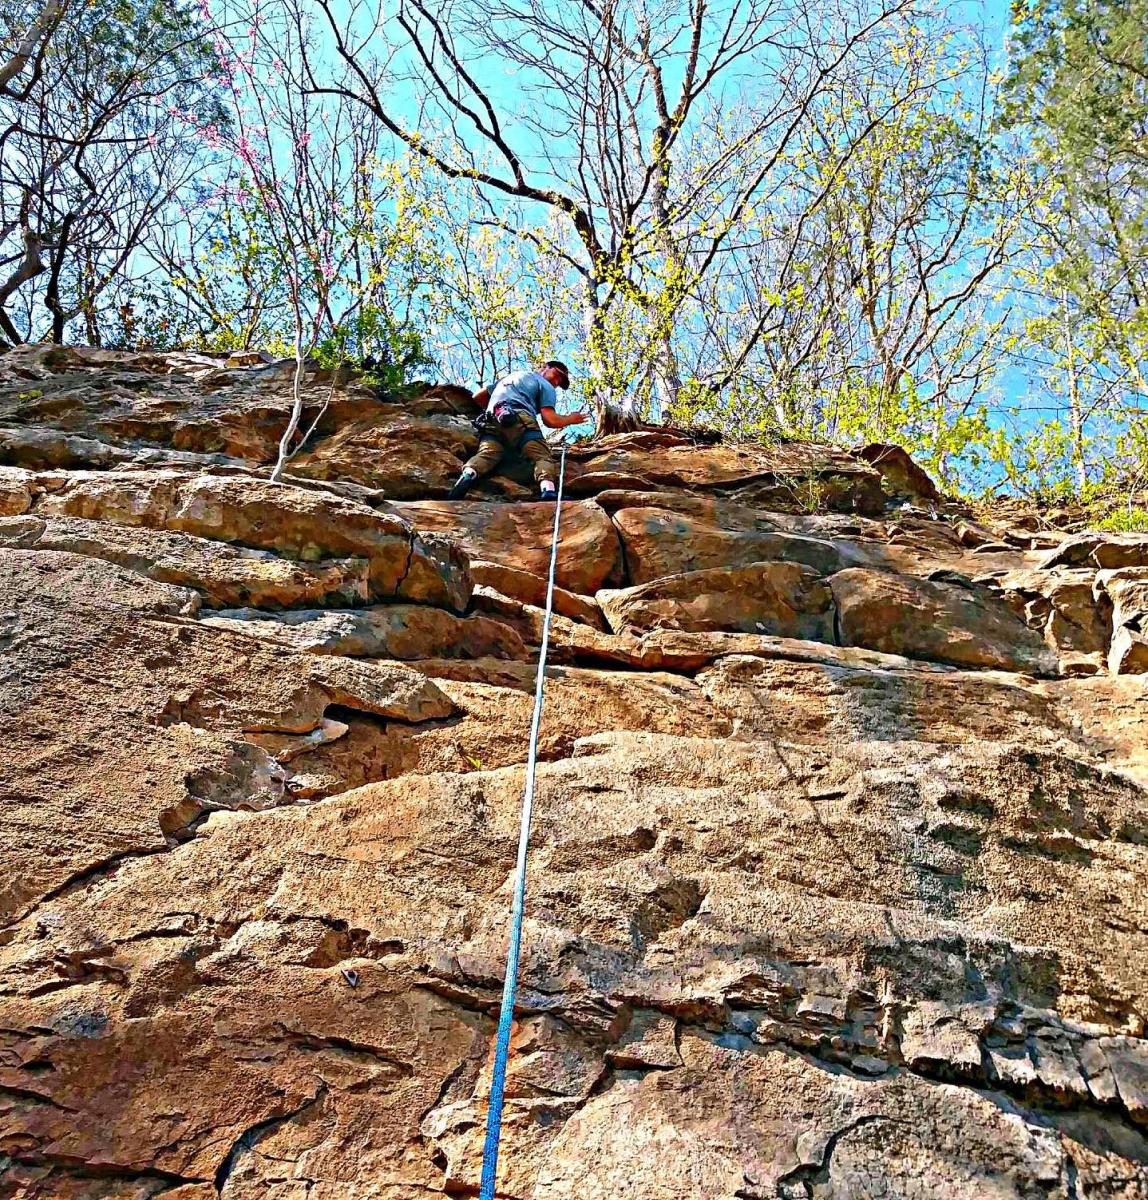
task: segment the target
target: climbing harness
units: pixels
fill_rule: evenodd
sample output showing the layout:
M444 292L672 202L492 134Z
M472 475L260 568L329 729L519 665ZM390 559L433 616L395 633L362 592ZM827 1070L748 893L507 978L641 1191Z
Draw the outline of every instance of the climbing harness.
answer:
M519 425L520 411L501 403L491 412L485 411L479 414L471 423L480 437L496 435L500 432L507 435ZM531 440L544 440L544 435L537 427L531 428L527 426L519 430L518 447Z
M522 935L526 882L526 865L534 794L538 739L544 695L544 682L554 595L561 508L567 447L564 441L562 446L555 509L543 631L536 677L535 698L530 732L511 917L510 939L500 1012L483 1153L480 1200L494 1200L497 1163L500 1142L506 1071L513 1018Z
M506 404L495 404L491 414L498 425L506 428L513 427L517 421L517 413L513 408Z
M478 416L473 419L472 424L479 433L489 430L495 427L511 428L517 423L518 415L517 411L504 403L500 403L491 410L484 409Z

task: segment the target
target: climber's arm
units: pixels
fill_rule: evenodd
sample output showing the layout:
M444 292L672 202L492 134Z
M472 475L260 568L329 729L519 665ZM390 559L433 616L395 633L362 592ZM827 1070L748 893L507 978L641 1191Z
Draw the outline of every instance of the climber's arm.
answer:
M543 407L540 411L539 415L543 424L549 428L556 429L562 429L572 426L582 424L591 419L591 414L585 410L578 410L564 415L558 414L555 409Z

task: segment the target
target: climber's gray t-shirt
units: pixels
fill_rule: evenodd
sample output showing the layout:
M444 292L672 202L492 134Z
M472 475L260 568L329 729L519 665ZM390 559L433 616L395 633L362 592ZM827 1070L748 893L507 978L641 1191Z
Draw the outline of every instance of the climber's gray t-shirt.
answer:
M557 403L556 391L548 381L532 370L523 370L505 377L494 386L486 411L493 412L496 406L503 405L536 419L543 408L555 408Z

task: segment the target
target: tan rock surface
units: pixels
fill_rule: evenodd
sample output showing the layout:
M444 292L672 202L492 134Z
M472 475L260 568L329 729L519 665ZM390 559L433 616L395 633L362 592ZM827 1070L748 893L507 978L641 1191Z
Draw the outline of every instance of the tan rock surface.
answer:
M1116 629L1113 634L1108 656L1109 671L1114 674L1141 674L1148 673L1148 635L1141 631L1126 625Z
M418 605L395 604L355 610L303 610L275 613L255 609L223 610L203 618L204 625L271 640L302 652L406 660L448 657L523 659L528 655L523 641L512 627L478 614L462 618L444 610Z
M898 455L901 485L848 452L819 446L696 445L676 432L649 430L575 448L564 528L531 851L523 968L510 1068L498 1196L511 1200L859 1200L920 1197L1141 1200L1148 1192L1148 675L1108 675L1115 630L1138 634L1142 601L1136 540L1090 534L1045 568L1055 540L943 499L885 505L884 493L926 488ZM307 397L334 401L291 486L272 487L256 473L282 427L290 386L282 366L257 359L28 347L1 358L0 605L0 1196L21 1200L402 1200L477 1192L553 508L538 504L434 501L465 440L466 393L434 388L399 402L309 373ZM608 633L593 594L622 613L695 627ZM801 638L756 630L770 604ZM529 495L510 474L490 481L486 495Z
M883 521L851 512L792 512L765 504L759 506L691 492L637 491L621 488L604 491L595 496L595 502L614 515L627 508L655 508L679 514L696 526L700 540L716 530L726 533L786 533L825 539L849 550L855 565L869 565L913 575L927 575L941 567L981 576L999 566L1000 575L1017 568L1019 555L1027 567L1035 567L1043 554L1007 549L1002 553L986 553L980 544L969 546L961 537L962 521L954 524L901 509Z
M599 591L597 599L615 633L660 628L691 632L710 631L759 632L777 636L828 642L833 642L833 600L828 588L815 571L796 562L774 561L670 575L629 589Z
M369 418L339 430L293 463L293 473L317 479L350 480L380 491L389 500L417 499L444 493L455 483L463 463L477 448L478 437L469 418L442 413L415 416L403 405L380 406Z
M1111 605L1103 595L1097 595L1095 570L1062 568L1054 570L1025 570L1010 572L992 581L992 586L999 589L1012 608L1031 628L1040 630L1051 647L1061 652L1100 655L1106 650L1112 635Z
M1120 1134L1121 1099L1100 1103L1106 1074L1065 1076L1065 1064L1137 1051L1114 1033L1143 992L1144 945L1121 925L1145 919L1142 896L1122 894L1106 922L1080 928L1078 903L1098 904L1101 884L1078 859L1050 867L1048 849L1069 839L1084 856L1101 843L1128 866L1143 855L1137 790L1058 758L1002 749L975 755L903 745L893 767L883 743L859 743L825 760L770 746L651 735L598 735L576 757L544 766L524 999L526 1010L504 1144L508 1194L604 1195L625 1180L635 1195L682 1195L683 1178L721 1194L731 1166L801 1179L858 1115L838 1095L908 1125L896 1167L928 1190L975 1196L984 1173L1007 1159L1010 1137L1042 1154L1016 1167L1018 1196L1037 1178L1062 1181L1073 1141L1012 1104L1005 1135L991 1097L1062 1093L1071 1105L1095 1106L1089 1139L1104 1152ZM474 1186L484 1079L522 772L408 776L308 807L211 818L197 839L41 909L46 935L2 951L18 992L0 1001L0 1025L38 1031L12 1043L4 1084L23 1088L24 1063L49 1061L22 1120L31 1137L61 1158L148 1165L186 1179L214 1179L240 1196L284 1174L367 1195L373 1187ZM674 1019L683 1065L634 1075L604 1062L619 1002ZM915 1033L910 1067L898 1031L940 1004L987 1049L963 1066ZM1051 1048L1022 1082L985 1063L1043 1040ZM860 1187L887 1166L878 1142L839 1166ZM714 1152L735 1096L746 1109L740 1128L764 1131ZM620 1151L650 1144L674 1146L663 1172ZM156 925L155 898L180 881L182 914ZM1057 952L1055 973L1030 949L1038 941ZM533 1026L557 1019L549 1052ZM598 1128L606 1095L614 1150ZM370 1143L345 1138L348 1127L371 1128ZM60 962L74 963L81 980L60 979ZM951 1072L989 1093L943 1082ZM698 1109L699 1079L715 1097ZM78 1126L73 1109L104 1117Z
M1137 779L1144 786L1148 786L1148 677L1137 675L1114 678L1103 675L1089 678L1045 681L1040 689L1053 700L1064 719L1075 726L1098 759Z
M168 849L168 839L206 812L221 807L261 807L288 799L281 771L242 740L243 730L260 728L305 732L318 726L329 705L349 706L387 718L417 721L450 716L454 705L425 678L395 665L379 666L270 653L250 641L207 629L182 616L196 605L194 595L93 558L55 552L5 550L0 556L0 644L4 646L2 704L5 757L0 803L0 834L11 858L0 892L0 920L13 917L30 903L123 860Z
M218 454L255 463L272 463L291 404L291 361L228 369L225 359L193 354L127 353L41 344L17 348L0 361L0 425L20 428L47 427L115 447L162 447L173 451ZM377 408L377 400L363 387L334 388L316 373L308 373L304 386L306 425L328 404L318 432L328 433Z
M828 539L768 530L731 530L718 524L657 508L625 508L615 514L614 520L622 538L630 580L637 585L666 576L717 568L743 566L757 562L780 559L805 564L824 576L862 560L850 547L837 545Z
M756 503L782 511L801 511L815 505L837 511L856 511L879 515L884 507L879 473L849 453L828 445L698 445L669 433L647 431L606 437L575 452L583 472L599 474L612 488L620 485L611 478L639 477L647 486L703 489L717 487L742 491Z
M916 579L863 569L850 569L836 574L830 579L842 643L960 665L1047 674L1056 670L1055 656L1037 633L1024 625L1003 602L984 592L955 583Z
M927 502L934 502L942 499L941 493L927 473L919 467L901 446L875 443L866 446L857 451L858 457L873 466L881 475L885 490L895 496L906 497Z
M1105 600L1111 602L1111 640L1108 656L1108 668L1113 675L1148 673L1148 565L1114 570L1103 570L1096 573L1094 587L1094 597L1096 609L1106 609Z
M33 501L33 493L30 474L20 468L0 467L0 516L16 515L27 512Z
M536 607L545 607L548 580L542 576L500 563L492 563L472 560L470 565L472 578L476 584L486 586L508 597ZM588 624L600 629L605 627L601 611L595 602L555 585L553 600L554 611L572 620Z
M271 552L237 547L185 534L81 519L24 517L0 519L0 546L76 553L114 563L160 582L194 589L208 608L251 606L265 608L289 608L314 605L347 606L367 604L371 596L367 558L331 559L310 563L283 558Z
M838 745L857 738L959 745L986 742L1014 742L1021 745L1063 746L1078 740L1079 727L1038 687L1006 673L964 672L921 672L907 662L900 666L791 661L732 655L718 660L698 673L694 680L719 710L733 720L739 737L768 737L799 744Z
M403 519L333 495L255 479L166 471L88 473L44 478L41 484L48 490L36 507L37 515L60 515L184 532L200 537L266 549L306 561L352 556L369 558L372 598L402 598L463 609L470 595L465 558L446 545L418 538Z
M524 762L533 702L536 669L529 663L480 660L425 660L417 664L455 704L461 717L452 721L415 724L382 721L356 713L347 714L348 735L320 746L293 764L307 785L330 795L374 780L432 772L470 773ZM729 737L736 723L694 683L678 674L555 666L547 680L546 717L538 748L542 760L556 760L572 755L576 740L606 729Z
M50 469L106 468L133 460L135 453L129 449L112 445L98 440L43 427L25 428L0 428L0 461L22 468Z
M1117 569L1131 567L1148 567L1148 535L1140 533L1083 533L1066 540L1045 556L1041 564L1045 569L1067 566L1089 566L1102 569Z
M545 578L549 569L550 537L554 514L553 505L542 502L499 504L476 501L452 502L431 501L388 505L388 511L398 515L420 533L440 533L457 541L471 558L503 565ZM601 587L619 579L622 568L619 539L609 519L594 503L563 502L563 529L557 563L557 584L569 591L590 596Z

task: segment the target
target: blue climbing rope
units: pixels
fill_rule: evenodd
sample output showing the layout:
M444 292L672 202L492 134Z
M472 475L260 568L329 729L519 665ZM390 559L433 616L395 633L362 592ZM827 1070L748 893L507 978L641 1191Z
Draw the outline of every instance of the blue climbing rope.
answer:
M480 1200L494 1200L498 1156L500 1144L506 1070L514 1012L522 934L526 885L526 865L534 794L538 740L544 695L544 684L554 592L561 509L567 446L562 447L555 507L544 624L536 677L535 696L529 743L511 918L510 938L500 1011L482 1164Z

